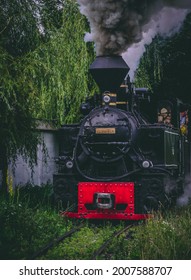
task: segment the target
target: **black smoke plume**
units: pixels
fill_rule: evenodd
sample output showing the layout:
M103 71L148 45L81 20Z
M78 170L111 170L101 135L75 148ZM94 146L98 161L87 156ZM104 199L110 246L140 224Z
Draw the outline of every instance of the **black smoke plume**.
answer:
M105 55L120 54L126 51L132 44L140 42L143 37L143 30L146 31L146 26L154 16L161 11L163 7L167 6L175 8L186 9L191 8L191 0L77 0L80 6L80 11L88 18L91 29L91 38L95 43L95 47L97 55Z

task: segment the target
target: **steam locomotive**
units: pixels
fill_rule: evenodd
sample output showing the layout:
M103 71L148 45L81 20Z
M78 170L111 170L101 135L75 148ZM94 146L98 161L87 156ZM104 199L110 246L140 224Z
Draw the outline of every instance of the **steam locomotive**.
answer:
M121 56L98 56L91 65L89 70L100 89L101 94L96 94L81 105L81 110L84 116L79 124L64 125L59 129L60 149L60 154L57 160L58 166L58 171L53 178L54 193L56 201L62 203L65 215L72 218L105 219L138 220L148 218L152 212L162 208L166 208L173 204L184 190L185 180L190 174L191 169L190 162L190 133L189 128L190 106L173 97L160 97L150 93L146 88L136 88L126 79L129 68Z

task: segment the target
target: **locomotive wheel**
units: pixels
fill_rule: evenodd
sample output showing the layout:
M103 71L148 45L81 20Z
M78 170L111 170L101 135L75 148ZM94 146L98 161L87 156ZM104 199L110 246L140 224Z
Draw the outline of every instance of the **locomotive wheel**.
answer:
M155 212L159 210L165 209L171 205L171 193L166 193L165 188L167 177L165 176L160 175L156 174L155 176L150 176L146 177L146 176L141 180L139 181L140 187L137 184L137 188L135 190L135 194L136 198L135 199L136 203L135 204L137 213L150 213Z
M144 200L143 205L144 211L145 209L146 213L150 213L154 211L157 211L159 209L160 205L160 201L158 201L156 197L152 196L147 196Z

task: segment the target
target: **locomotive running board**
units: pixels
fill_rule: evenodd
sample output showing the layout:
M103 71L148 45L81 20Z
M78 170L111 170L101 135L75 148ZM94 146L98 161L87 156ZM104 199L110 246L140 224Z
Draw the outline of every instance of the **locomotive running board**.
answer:
M144 220L152 216L148 214L139 214L135 213L134 198L134 182L79 182L78 185L78 212L64 212L63 215L71 218L88 219L109 219L132 220Z

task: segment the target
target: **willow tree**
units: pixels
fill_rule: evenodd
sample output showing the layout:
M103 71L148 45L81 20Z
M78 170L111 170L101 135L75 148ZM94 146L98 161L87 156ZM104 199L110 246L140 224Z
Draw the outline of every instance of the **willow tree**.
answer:
M0 74L1 72L0 79L0 162L2 173L2 186L1 191L6 191L6 186L7 170L8 162L11 158L13 162L19 153L24 156L30 158L30 163L35 162L36 158L36 150L38 139L31 130L35 127L35 123L32 117L32 114L30 104L27 100L28 96L22 89L22 85L20 81L21 77L20 75L21 73L18 68L17 64L14 59L10 55L0 48Z
M2 173L2 186L1 191L6 192L7 174L7 168L9 160L15 161L17 154L20 153L21 155L30 157L30 163L35 162L36 157L36 153L35 153L38 140L32 131L35 126L35 124L32 118L30 104L26 101L28 98L28 93L23 91L21 80L21 72L19 66L20 57L35 48L40 42L40 35L37 24L35 13L37 7L34 1L29 2L25 0L21 1L17 0L2 0L0 4L0 165Z
M137 72L136 78L136 82L138 86L147 86L151 89L156 93L160 95L177 97L186 101L191 102L190 92L191 84L190 73L191 75L191 54L190 50L191 40L191 12L187 17L179 33L175 34L171 37L165 39L160 37L159 36L155 38L150 46L147 46L146 51L142 58L140 62L139 68Z
M49 33L51 39L46 43L41 45L33 52L28 54L22 61L23 72L22 76L23 84L28 86L28 91L30 92L31 102L33 109L33 115L35 118L42 119L56 120L60 123L68 123L76 121L79 119L79 113L80 103L93 91L94 85L90 85L88 74L88 69L94 55L92 46L85 43L84 38L85 31L88 29L87 21L80 13L76 1L66 0L64 4L62 19L62 27Z
M29 159L30 163L35 163L38 138L34 132L36 125L34 118L49 119L56 119L60 122L70 122L78 119L79 105L82 100L90 93L90 89L87 76L87 71L93 52L91 46L87 46L84 42L84 35L85 31L88 27L86 20L80 14L76 2L71 0L53 0L49 1L41 0L37 1L19 0L2 0L0 4L0 119L0 168L3 173L3 189L6 190L6 180L7 164L10 159L14 160L19 153Z
M140 61L139 67L136 73L136 86L141 87L146 87L153 91L157 88L160 83L163 76L163 63L161 55L160 42L161 38L157 36L156 36L151 45L147 46L146 45L146 50L143 56Z

